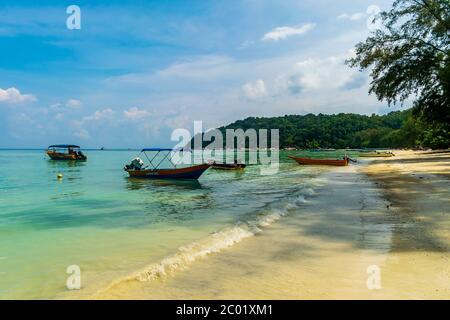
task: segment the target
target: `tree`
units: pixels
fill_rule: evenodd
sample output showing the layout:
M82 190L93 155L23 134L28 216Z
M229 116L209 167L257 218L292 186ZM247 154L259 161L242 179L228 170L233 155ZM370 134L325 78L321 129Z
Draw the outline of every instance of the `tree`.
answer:
M412 97L414 101L414 114L432 126L438 125L441 129L440 133L440 141L447 139L447 148L450 142L450 0L396 0L390 11L381 12L380 17L383 27L375 31L363 42L356 45L356 56L346 62L353 67L357 67L361 70L370 68L372 79L369 92L375 94L380 101L385 100L390 104L405 101ZM442 136L442 130L447 131Z
M411 116L411 110L391 112L385 115L374 115L370 116L353 114L315 115L311 114L305 115L292 115L280 117L262 118L249 118L237 121L225 127L218 128L223 134L226 129L241 129L246 130L250 128L259 129L265 129L278 128L280 133L280 147L315 148L341 148L350 147L354 148L367 147L377 148L382 147L415 147L420 132L418 123ZM431 140L435 146L435 140Z

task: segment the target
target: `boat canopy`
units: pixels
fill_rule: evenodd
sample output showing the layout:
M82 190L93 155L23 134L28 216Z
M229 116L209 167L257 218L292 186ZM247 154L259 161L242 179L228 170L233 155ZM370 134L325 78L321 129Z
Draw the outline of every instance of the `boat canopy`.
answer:
M154 170L159 169L160 165L166 160L168 160L175 169L180 164L178 163L174 163L170 157L171 152L184 152L182 151L190 152L190 150L185 150L182 148L178 149L168 148L145 148L141 150L141 154L144 154L147 159L149 162L149 166L151 166ZM163 156L161 160L156 163L154 163L158 156L163 151L165 155ZM147 156L146 152L156 152L155 154L151 159Z
M71 148L80 148L79 146L75 145L70 145L63 144L59 145L52 145L48 147L48 149L53 148L66 148L64 149Z
M184 151L183 149L179 149L165 148L145 148L140 151L142 152L148 152L153 151L157 152L166 151Z

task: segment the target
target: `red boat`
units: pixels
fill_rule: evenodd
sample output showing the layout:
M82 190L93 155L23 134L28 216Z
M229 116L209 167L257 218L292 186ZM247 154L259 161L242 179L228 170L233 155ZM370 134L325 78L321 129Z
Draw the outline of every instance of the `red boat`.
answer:
M212 165L208 164L203 164L187 167L177 168L177 164L172 162L172 158L169 158L170 152L177 151L183 151L180 150L152 148L150 149L144 149L140 152L145 155L149 162L149 166L144 167L143 161L139 158L133 159L130 165L125 165L124 170L128 173L130 177L152 179L183 179L196 180ZM166 159L172 164L173 168L158 168ZM168 152L162 159L157 160L158 164L154 165L153 162L161 152ZM157 153L150 159L147 156L146 151L153 151Z
M346 157L343 159L318 159L306 158L291 156L288 157L294 160L299 164L302 165L320 165L341 166L347 166L349 163L350 158Z

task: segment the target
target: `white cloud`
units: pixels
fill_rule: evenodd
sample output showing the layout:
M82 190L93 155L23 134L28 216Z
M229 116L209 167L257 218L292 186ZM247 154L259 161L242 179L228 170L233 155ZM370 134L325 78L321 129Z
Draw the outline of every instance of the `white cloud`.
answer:
M3 102L13 104L29 102L33 102L37 100L36 97L30 94L21 94L21 92L17 89L13 87L6 89L1 89L0 87L0 102Z
M113 118L114 112L112 109L109 108L105 109L96 111L91 115L83 117L81 120L73 120L69 123L77 129L73 134L73 135L81 139L90 139L91 137L89 131L85 127L92 129L99 127L99 121L106 120L110 120Z
M56 110L60 109L63 105L60 103L55 103L51 105L50 104L50 109L52 110Z
M218 55L213 55L211 56L201 56L197 57L173 64L167 68L157 72L158 75L163 78L180 78L200 80L207 79L218 76L222 76L228 66L233 61L230 57Z
M263 36L262 40L265 41L275 41L282 40L294 35L301 35L306 33L313 29L315 26L315 24L308 23L301 26L293 27L286 26L274 28Z
M107 109L94 111L96 112L95 113L89 116L87 116L83 118L83 122L86 121L98 121L107 119L111 119L114 113L112 109L108 108Z
M80 100L74 99L69 99L64 103L60 103L60 102L50 105L50 110L59 111L70 109L77 109L81 107L82 106L82 102Z
M348 67L344 62L352 52L348 52L334 56L330 56L325 58L311 58L300 61L295 64L290 72L278 76L275 82L276 90L277 94L294 94L307 93L314 94L314 92L325 94L345 90L360 88L366 83L366 76Z
M247 40L243 42L238 46L238 50L242 50L247 48L254 44L254 41Z
M252 100L260 98L267 96L267 92L265 84L263 80L260 79L254 82L249 82L243 85L242 89L244 93L247 98Z
M347 20L356 21L362 19L366 17L366 13L362 12L359 12L351 14L344 13L338 16L338 19L341 20Z
M69 99L66 103L66 107L73 108L78 108L82 106L82 102L80 100L74 99Z
M54 119L60 121L64 119L64 114L62 113L57 113L54 118L56 118Z
M168 118L164 121L164 124L168 127L172 129L181 128L188 128L191 126L192 126L193 121L192 120L188 115L181 115L177 116Z
M140 109L136 107L133 107L128 110L125 110L123 113L125 118L129 120L137 120L144 119L152 114L149 111Z
M87 130L82 128L82 129L79 130L74 133L74 136L79 137L77 138L86 139L84 140L90 139L90 135L88 131Z

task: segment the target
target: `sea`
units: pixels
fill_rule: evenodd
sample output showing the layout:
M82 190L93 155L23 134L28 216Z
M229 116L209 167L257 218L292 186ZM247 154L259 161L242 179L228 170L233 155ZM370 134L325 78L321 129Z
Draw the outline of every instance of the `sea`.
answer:
M65 162L49 160L43 150L0 150L0 299L80 299L92 297L121 279L134 278L144 281L157 280L182 270L200 259L207 259L211 255L220 255L223 250L233 250L233 246L264 231L266 227L294 212L301 215L300 204L313 194L318 177L331 168L301 166L289 159L288 155L311 156L321 158L341 158L346 151L324 152L294 151L281 151L279 171L271 175L262 175L260 165L249 165L244 171L223 171L210 169L197 181L142 180L129 178L122 168L140 152L119 150L113 151L87 150L88 161L84 162Z

